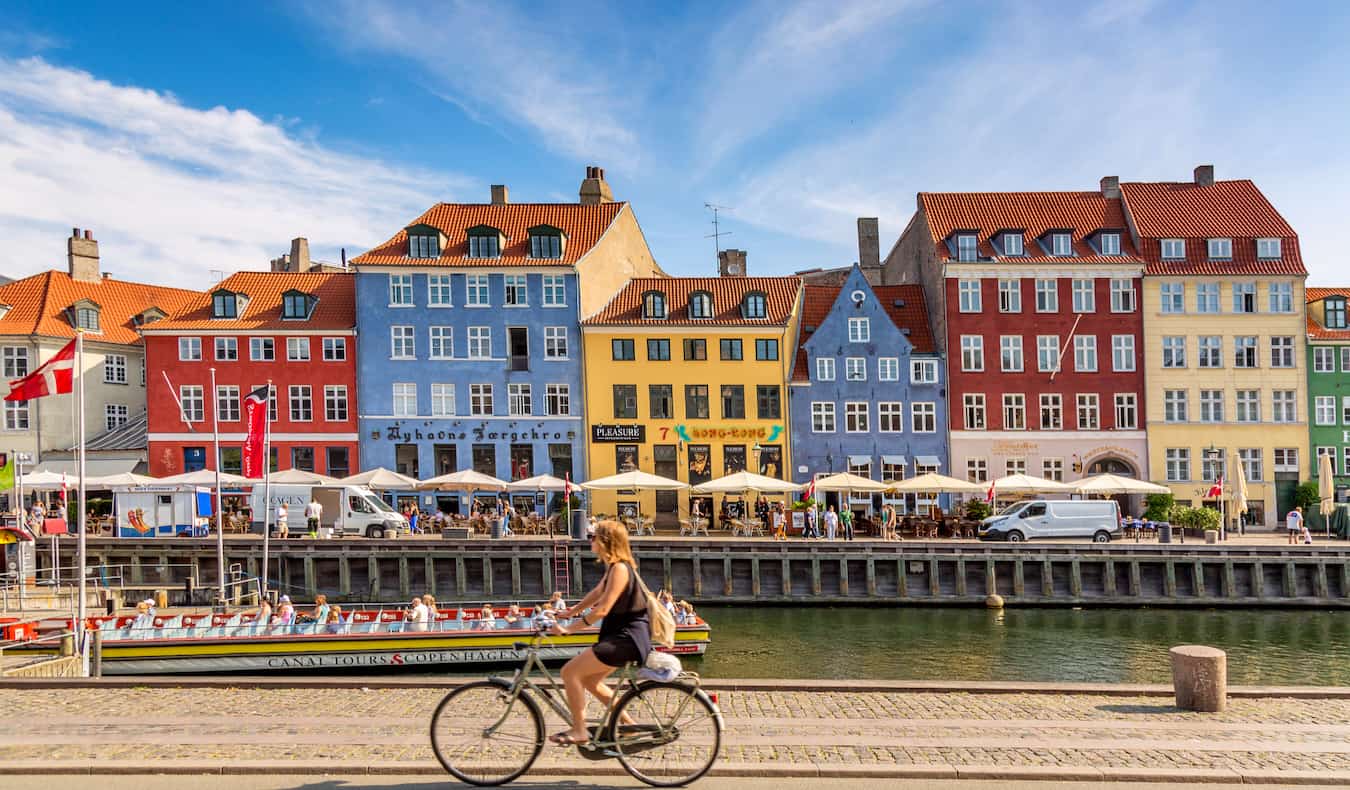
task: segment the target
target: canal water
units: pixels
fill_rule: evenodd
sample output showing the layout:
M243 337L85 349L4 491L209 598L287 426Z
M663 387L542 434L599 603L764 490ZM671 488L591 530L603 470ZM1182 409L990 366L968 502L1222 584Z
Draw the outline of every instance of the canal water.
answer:
M713 644L703 659L684 659L688 668L710 678L767 678L951 680L1171 683L1167 648L1181 644L1205 644L1227 650L1229 683L1247 685L1350 685L1350 612L1310 610L1239 610L1012 608L1001 611L959 608L708 607L698 610L713 625Z

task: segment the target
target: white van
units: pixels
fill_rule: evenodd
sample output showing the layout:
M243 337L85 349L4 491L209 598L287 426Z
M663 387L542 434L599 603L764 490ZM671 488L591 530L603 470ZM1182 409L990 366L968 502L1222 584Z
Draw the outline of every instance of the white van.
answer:
M1035 538L1091 538L1093 542L1105 543L1120 535L1120 520L1117 502L1109 500L1036 500L1019 502L982 521L979 533L980 539L1018 542Z
M269 512L274 514L278 503L284 501L287 506L287 523L291 537L307 534L305 510L312 496L322 507L321 527L333 527L335 535L359 535L378 539L398 532L407 532L409 528L407 520L369 489L361 486L330 486L272 485L270 495ZM265 488L257 483L252 490L251 502L256 526L261 531L262 502Z

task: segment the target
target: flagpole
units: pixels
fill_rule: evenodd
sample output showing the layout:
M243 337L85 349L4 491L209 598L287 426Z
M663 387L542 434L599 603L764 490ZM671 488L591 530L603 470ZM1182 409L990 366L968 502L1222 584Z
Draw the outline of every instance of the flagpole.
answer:
M272 511L270 499L270 431L271 427L270 412L272 405L272 382L269 378L267 385L267 396L266 411L264 415L264 434L263 453L264 475L264 547L262 566L262 593L265 598L268 591L268 584L270 537L270 522Z
M212 408L213 420L213 437L216 498L217 554L219 596L223 604L226 597L225 567L223 531L223 492L221 486L221 455L218 426L218 414L220 402L216 385L216 369L211 366L211 392L215 401Z
M78 592L77 621L74 631L79 654L84 665L84 675L88 675L87 652L85 644L86 626L86 521L87 515L85 415L85 384L83 332L77 330L75 375L77 379L78 417L78 451L79 501L78 524L79 528L77 556Z

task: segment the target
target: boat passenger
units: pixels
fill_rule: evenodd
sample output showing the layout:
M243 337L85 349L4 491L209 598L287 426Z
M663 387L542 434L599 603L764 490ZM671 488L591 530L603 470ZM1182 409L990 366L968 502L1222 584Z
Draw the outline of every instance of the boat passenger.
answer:
M434 596L429 593L422 595L422 601L428 611L428 622L435 621L439 613Z
M517 627L523 617L518 604L512 602L504 619L509 627Z
M429 615L428 610L422 599L418 597L413 597L409 608L405 615L404 620L412 624L408 630L417 631L426 631L428 626L428 621Z
M670 591L663 589L658 594L658 599L663 606L673 615L676 613L676 604Z
M552 628L556 621L551 610L545 605L536 605L532 611L532 618L535 629L545 629Z
M290 626L294 625L296 617L296 612L288 595L282 595L279 600L279 604L274 622L275 624L283 626Z
M555 590L550 597L547 607L552 609L555 612L559 612L564 611L568 608L561 592Z
M479 620L476 626L478 630L491 630L495 628L495 616L490 605L485 603L480 612Z
M257 626L269 627L273 619L273 609L269 599L265 598L262 601L254 623Z
M684 600L682 600L675 604L674 618L678 625L687 625L696 624L698 620L697 616L692 605Z
M137 614L131 625L133 636L140 636L145 634L145 629L153 628L154 612L150 600L143 600L137 604Z
M297 622L312 622L322 624L326 623L328 619L328 614L330 607L324 594L318 594L315 598L315 607L312 615L297 614Z
M327 633L334 634L341 633L343 626L342 613L340 605L335 605L327 612L327 617L325 622Z

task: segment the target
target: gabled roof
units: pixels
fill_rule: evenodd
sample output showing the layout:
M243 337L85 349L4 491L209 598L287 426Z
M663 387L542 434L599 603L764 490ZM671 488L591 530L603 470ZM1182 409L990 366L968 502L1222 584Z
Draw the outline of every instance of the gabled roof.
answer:
M348 273L306 273L245 271L237 273L225 279L208 293L199 294L188 304L168 317L147 326L147 331L229 329L237 330L290 329L318 330L333 329L349 329L355 326L354 276ZM212 293L222 289L247 295L248 300L236 319L212 319ZM308 320L281 319L283 293L296 289L318 299Z
M1103 197L1099 191L1080 192L1011 192L919 193L919 199L933 240L940 254L947 249L946 240L958 231L978 231L978 253L981 258L995 258L1008 263L1139 263L1139 258L1129 236L1120 199ZM1036 241L1051 230L1072 231L1074 257L1048 256ZM1101 256L1087 244L1088 237L1101 230L1121 231L1121 256ZM991 243L992 237L1005 230L1024 230L1024 255L1003 257Z
M85 335L89 341L131 345L140 344L140 336L132 319L153 306L171 313L200 296L200 292L104 278L96 282L76 281L64 272L51 270L0 286L0 303L11 307L0 320L0 336L44 336L62 338L74 337L75 331L65 312L78 301L86 300L99 305L100 332Z
M1190 182L1134 182L1121 184L1122 194L1135 228L1144 242L1142 251L1147 263L1146 274L1199 275L1251 274L1263 275L1305 274L1296 233L1251 180L1243 179L1201 185ZM1233 238L1231 261L1209 261L1206 243L1207 238ZM1282 256L1280 260L1258 260L1254 244L1256 238L1281 238ZM1159 239L1187 239L1185 261L1162 261Z
M934 353L936 349L927 314L922 286L914 284L902 285L872 286L875 297L880 301L890 319L898 328L910 330L907 337L915 353ZM791 380L795 382L806 382L810 380L806 345L815 333L806 331L809 326L818 330L842 294L842 287L814 285L804 285L798 344ZM904 302L904 307L896 306L897 301Z
M439 258L433 259L412 258L408 256L406 227L384 243L352 259L354 265L458 266L572 266L595 245L627 204L623 201L594 204L437 204L407 225L428 225L438 229L448 238ZM486 259L468 258L467 230L479 226L488 226L499 230L507 237L498 258ZM541 225L556 227L566 235L562 257L558 259L530 258L529 229Z
M611 325L658 326L762 326L785 325L790 318L801 281L795 277L667 277L663 278L636 278L629 281L605 307L581 323L588 326ZM642 314L642 295L649 291L660 291L666 295L667 319L643 319ZM746 319L741 317L741 305L745 294L762 291L766 297L766 319ZM708 319L689 319L690 295L703 290L712 295L713 317Z
M1329 329L1321 325L1315 320L1311 311L1306 312L1306 327L1308 338L1312 340L1341 340L1350 341L1350 328L1344 329ZM1307 287L1305 291L1305 302L1309 304L1323 300L1330 296L1341 296L1350 301L1350 287Z

